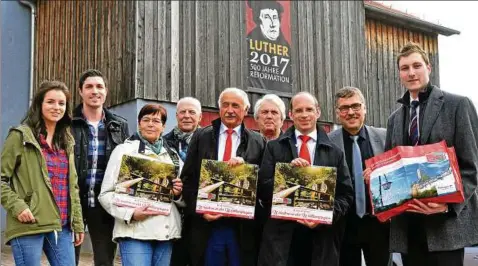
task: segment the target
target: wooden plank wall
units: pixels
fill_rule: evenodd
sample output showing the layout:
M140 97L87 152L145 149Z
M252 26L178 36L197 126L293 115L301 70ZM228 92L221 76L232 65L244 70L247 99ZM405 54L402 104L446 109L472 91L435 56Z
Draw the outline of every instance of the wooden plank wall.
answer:
M390 114L400 106L396 101L402 96L405 90L400 84L398 68L396 64L396 58L400 50L407 42L412 41L421 45L428 53L432 67L431 80L433 84L439 85L438 39L437 35L429 35L421 32L417 32L370 19L366 19L366 24L367 61L366 66L367 72L368 90L363 91L367 102L367 123L372 125L386 127L387 119Z
M245 89L247 66L247 47L245 32L245 1L161 1L137 2L138 11L137 58L137 86L136 97L145 99L176 102L180 97L193 96L198 98L204 107L217 107L217 99L222 89L229 87L239 87ZM363 2L359 1L291 1L292 59L293 93L300 91L308 91L317 96L322 106L322 120L331 122L334 118L333 92L346 85L365 87L365 18ZM266 92L255 91L249 93L252 104ZM281 94L288 106L290 94Z
M99 69L108 78L109 96L107 100L108 105L124 102L135 97L134 75L135 51L135 1L47 1L39 0L37 4L35 58L35 89L44 79L54 79L63 81L72 90L75 103L79 103L79 96L76 89L80 73L89 68Z

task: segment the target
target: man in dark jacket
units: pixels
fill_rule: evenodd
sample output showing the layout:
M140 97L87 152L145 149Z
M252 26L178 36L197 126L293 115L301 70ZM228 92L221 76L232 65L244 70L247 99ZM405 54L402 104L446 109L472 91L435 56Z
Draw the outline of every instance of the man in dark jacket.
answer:
M184 184L183 198L186 202L184 232L188 247L192 265L256 265L257 249L255 245L255 221L249 220L223 217L219 215L212 215L208 214L200 215L195 213L200 174L201 159L209 159L221 161L227 161L230 166L245 163L260 165L266 141L261 135L244 127L243 120L250 106L247 94L242 90L235 88L226 88L219 97L219 105L220 119L214 120L210 126L196 130L191 141L186 161L181 174Z
M115 219L103 209L98 200L104 173L111 152L117 145L122 143L129 135L128 125L125 119L107 110L104 105L108 90L105 78L99 70L90 69L81 74L79 81L79 92L83 102L75 108L72 123L72 129L75 140L75 164L78 176L78 182L80 190L80 196L83 213L84 223L88 226L88 230L92 243L95 266L112 266L114 260L116 245L112 240L112 233ZM79 261L80 246L75 249L77 265Z
M353 200L353 192L349 172L343 152L331 142L323 129L317 125L317 121L320 116L320 109L316 98L308 92L300 92L291 99L291 104L289 115L295 124L277 139L268 142L259 172L258 195L263 204L270 208L272 199L274 180L274 170L277 162L290 163L296 167L303 167L311 165L337 167L337 175L332 226L300 220L296 221L290 221L274 219L269 219L265 225L259 257L259 265L301 265L338 265L341 238L343 234L343 218ZM295 237L298 233L302 237Z
M190 97L185 97L178 100L176 108L177 108L176 113L177 126L167 134L164 137L164 139L170 147L178 153L180 160L183 164L186 159L188 148L193 135L199 127L202 116L201 107L201 103L196 98ZM182 238L175 241L173 245L173 250L171 258L171 266L184 266L189 264L188 259L186 241ZM182 208L178 210L183 216L183 210Z
M448 93L431 84L429 78L431 67L427 54L418 44L408 43L401 50L397 58L400 79L407 91L398 102L403 105L395 111L388 119L385 150L389 150L397 146L410 146L432 144L445 140L449 147L454 146L463 184L464 202L459 204L431 203L424 204L419 199L409 204L413 209L408 212L391 219L390 246L392 252L401 252L405 266L413 265L458 266L464 265L464 247L478 243L478 199L476 194L478 169L478 117L473 104L468 98Z

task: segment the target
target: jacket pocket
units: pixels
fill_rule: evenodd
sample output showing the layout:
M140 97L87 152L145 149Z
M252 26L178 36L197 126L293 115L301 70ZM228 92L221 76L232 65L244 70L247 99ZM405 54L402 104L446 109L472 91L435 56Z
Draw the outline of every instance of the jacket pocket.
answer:
M110 131L111 135L111 138L113 142L117 145L121 144L123 143L123 139L122 132L118 129L114 128L116 129Z

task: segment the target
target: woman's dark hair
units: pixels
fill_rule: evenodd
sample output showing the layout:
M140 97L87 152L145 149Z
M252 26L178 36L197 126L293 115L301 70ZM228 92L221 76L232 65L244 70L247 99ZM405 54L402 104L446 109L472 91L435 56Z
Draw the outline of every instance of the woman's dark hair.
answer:
M143 116L151 114L155 115L159 113L161 116L161 121L164 126L167 120L167 112L165 108L162 105L158 104L145 104L147 105L143 106L138 115L138 122L139 124Z
M56 90L63 92L66 98L66 109L63 117L57 122L52 142L53 147L57 149L66 149L67 143L73 140L70 131L70 127L72 119L71 108L70 104L71 100L71 95L67 87L63 82L57 81L43 81L35 95L30 107L25 117L22 122L31 128L38 141L40 134L44 134L46 138L46 129L42 113L42 106L45 96L49 91Z

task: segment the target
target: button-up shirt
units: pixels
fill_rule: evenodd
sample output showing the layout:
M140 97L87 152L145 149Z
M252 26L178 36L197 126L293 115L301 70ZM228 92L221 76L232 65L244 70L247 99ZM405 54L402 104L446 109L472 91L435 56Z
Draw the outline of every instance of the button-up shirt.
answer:
M317 130L314 130L314 131L306 135L310 137L310 139L307 143L307 147L310 155L311 163L312 164L313 164L315 155L315 151L317 140ZM302 140L298 137L304 134L301 133L297 130L295 130L296 143L297 153L298 154L300 153L300 149L302 144Z
M222 123L221 123L219 135L218 156L218 161L223 161L224 151L225 151L225 147L227 136L227 130L228 128ZM233 129L234 131L232 135L232 145L231 158L236 157L236 153L237 149L240 144L241 136L241 124Z

